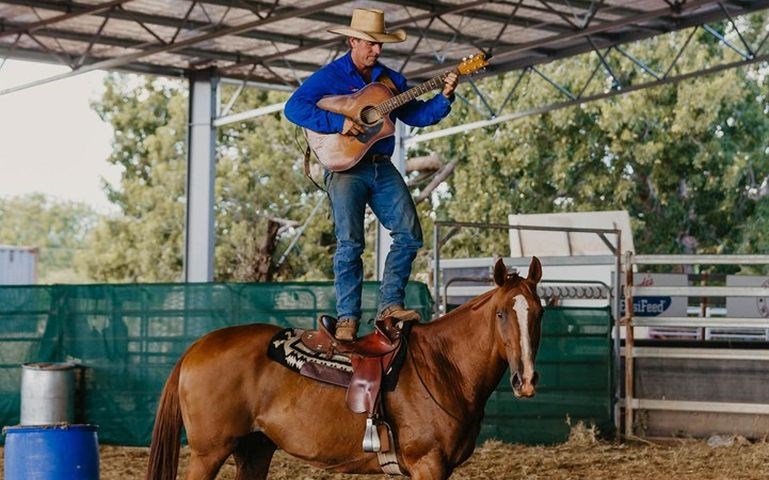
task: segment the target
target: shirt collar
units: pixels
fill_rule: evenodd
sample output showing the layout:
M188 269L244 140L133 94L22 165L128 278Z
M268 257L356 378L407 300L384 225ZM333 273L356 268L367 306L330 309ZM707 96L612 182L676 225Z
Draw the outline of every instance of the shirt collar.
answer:
M354 63L353 62L351 56L351 51L347 50L349 51L342 57L342 62L346 72L349 74L356 74L358 73ZM372 81L376 81L380 77L383 72L383 67L381 63L377 62L372 69Z

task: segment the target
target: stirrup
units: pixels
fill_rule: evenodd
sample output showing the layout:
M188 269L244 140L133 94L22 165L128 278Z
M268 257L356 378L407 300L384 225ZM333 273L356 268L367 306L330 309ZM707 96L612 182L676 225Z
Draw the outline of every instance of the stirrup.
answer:
M368 417L366 421L366 425L364 435L362 447L364 452L381 452L381 444L377 427L373 422L372 417Z

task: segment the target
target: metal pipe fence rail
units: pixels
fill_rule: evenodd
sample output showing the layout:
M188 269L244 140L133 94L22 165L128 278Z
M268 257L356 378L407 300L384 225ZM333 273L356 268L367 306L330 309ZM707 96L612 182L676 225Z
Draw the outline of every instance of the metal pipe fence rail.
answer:
M633 318L633 298L643 296L729 297L769 297L769 287L733 286L633 286L634 267L645 265L769 265L769 255L637 255L627 252L624 257L625 286L624 291L625 315L620 322L625 328L625 345L622 350L625 360L624 382L625 436L634 435L634 415L636 410L654 410L769 415L769 401L754 403L715 401L695 401L643 398L636 398L634 390L635 384L634 360L641 358L664 359L691 359L769 361L769 344L758 345L761 348L719 348L635 347L634 327L686 327L769 328L769 318L688 316L684 317L647 317Z

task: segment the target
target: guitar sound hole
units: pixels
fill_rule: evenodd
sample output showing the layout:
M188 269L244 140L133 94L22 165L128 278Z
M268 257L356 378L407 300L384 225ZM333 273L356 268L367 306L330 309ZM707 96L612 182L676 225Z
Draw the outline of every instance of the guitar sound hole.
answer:
M373 125L378 122L382 120L382 115L377 111L375 107L370 106L363 109L360 116L362 121L365 125L369 126Z

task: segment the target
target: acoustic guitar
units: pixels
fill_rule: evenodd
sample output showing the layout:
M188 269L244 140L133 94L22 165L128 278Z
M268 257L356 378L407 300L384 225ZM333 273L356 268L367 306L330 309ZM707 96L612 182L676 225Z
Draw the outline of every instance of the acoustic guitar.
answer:
M365 128L364 132L356 136L337 134L321 134L305 128L304 132L310 147L324 166L330 170L336 172L350 169L357 164L373 144L379 140L393 135L395 129L389 113L410 101L432 90L443 86L445 76L452 71L460 75L468 75L486 67L488 63L483 53L479 53L466 59L456 67L402 93L395 95L384 83L372 82L354 94L326 96L316 103L321 109L341 114L354 120Z

